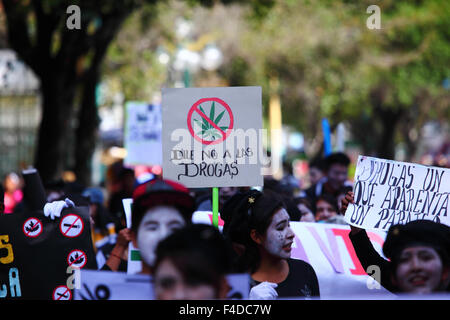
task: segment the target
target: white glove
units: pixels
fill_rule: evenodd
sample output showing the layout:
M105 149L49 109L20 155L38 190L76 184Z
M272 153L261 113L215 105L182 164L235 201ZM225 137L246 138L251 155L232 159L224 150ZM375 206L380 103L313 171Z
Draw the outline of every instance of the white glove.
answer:
M76 205L68 198L67 198L63 201L55 201L50 203L46 203L43 210L46 217L50 217L53 221L56 217L60 217L61 213L64 208L74 207Z
M249 297L250 300L274 300L277 298L278 294L275 289L278 285L279 284L268 282L263 282L255 286L250 290Z

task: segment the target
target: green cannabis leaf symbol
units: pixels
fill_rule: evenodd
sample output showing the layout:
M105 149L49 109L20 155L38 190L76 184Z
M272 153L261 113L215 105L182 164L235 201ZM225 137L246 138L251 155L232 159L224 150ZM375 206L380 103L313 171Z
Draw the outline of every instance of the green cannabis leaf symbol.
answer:
M205 119L202 116L202 121L197 120L199 119L194 119L194 121L198 126L201 130L197 132L197 136L198 135L202 136L203 140L205 138L211 137L211 140L215 140L221 138L222 134ZM228 128L228 126L219 126L219 122L220 122L226 110L224 110L215 118L215 103L213 100L209 114L209 117L221 130L226 131ZM207 114L200 104L199 108L205 115Z

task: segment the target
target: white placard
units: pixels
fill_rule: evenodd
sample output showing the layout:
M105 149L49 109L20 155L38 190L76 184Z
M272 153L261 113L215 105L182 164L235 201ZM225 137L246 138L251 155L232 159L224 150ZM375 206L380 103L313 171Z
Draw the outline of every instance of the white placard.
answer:
M139 249L135 247L130 240L128 247L127 274L139 274L142 270L142 262L140 257L140 253ZM127 228L131 228L132 222L132 211L131 206L132 208L133 198L127 198L122 200L123 205L126 217Z
M162 93L163 145L163 174L164 178L176 181L190 188L207 187L238 186L263 186L263 176L261 171L264 160L262 140L262 114L261 87L223 87L221 88L197 88L163 89Z
M125 165L161 165L162 163L161 124L161 106L156 104L150 104L143 102L126 102L126 117L124 139L124 146L127 151L124 161Z
M355 204L349 204L345 217L347 222L358 227L371 230L388 230L390 226L397 224L403 224L416 220L430 220L450 225L449 199L450 195L450 169L428 166L412 163L408 163L363 156L359 156L355 173L355 182L353 187Z

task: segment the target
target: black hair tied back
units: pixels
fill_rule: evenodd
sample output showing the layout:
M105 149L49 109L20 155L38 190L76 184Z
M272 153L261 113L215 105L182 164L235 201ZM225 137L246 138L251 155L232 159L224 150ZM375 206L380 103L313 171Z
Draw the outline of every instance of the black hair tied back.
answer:
M256 190L251 190L244 193L237 193L227 201L221 211L221 216L224 221L223 233L228 240L232 242L245 246L245 252L240 258L241 262L246 265L248 269L253 270L259 265L260 259L257 246L250 236L251 230L256 230L259 234L264 235L271 222L273 214L278 210L283 207L282 201L273 195L262 193Z

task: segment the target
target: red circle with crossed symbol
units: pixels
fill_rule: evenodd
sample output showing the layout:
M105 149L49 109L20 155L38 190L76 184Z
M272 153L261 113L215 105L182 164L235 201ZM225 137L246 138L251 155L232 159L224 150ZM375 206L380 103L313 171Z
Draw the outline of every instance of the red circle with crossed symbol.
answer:
M78 249L74 249L76 250L73 250L68 254L67 259L68 265L72 267L81 269L82 268L86 265L87 261L87 257L84 251Z
M70 290L67 286L62 285L60 286L59 286L54 289L52 297L53 297L53 300L71 300L72 298L72 294Z
M189 131L194 138L203 144L207 145L211 145L220 143L224 141L230 134L233 128L234 122L233 115L231 109L227 103L221 99L214 97L212 98L203 98L194 103L190 109L188 113L187 119L187 123ZM230 124L227 130L225 132L213 122L214 119L212 120L200 110L199 110L198 106L203 103L207 102L209 101L213 101L218 103L224 107L228 114L230 119ZM192 117L195 111L200 115L202 119L205 119L208 123L222 134L222 137L219 139L211 141L205 140L198 136L194 131L192 125Z
M60 225L59 227L61 232L65 237L72 238L79 236L83 231L84 227L84 223L81 217L75 214L68 214L61 220Z
M24 222L23 227L23 231L26 236L32 238L38 237L42 232L43 231L43 227L42 222L38 219L34 217L31 217Z

